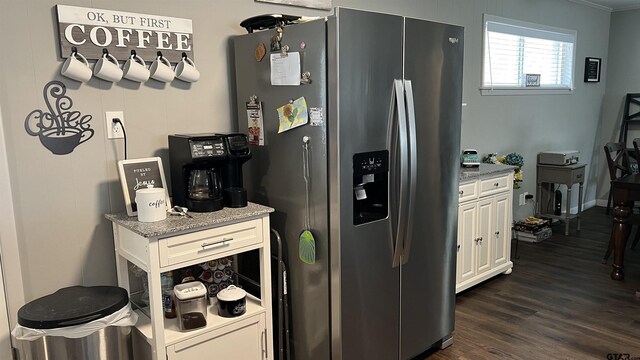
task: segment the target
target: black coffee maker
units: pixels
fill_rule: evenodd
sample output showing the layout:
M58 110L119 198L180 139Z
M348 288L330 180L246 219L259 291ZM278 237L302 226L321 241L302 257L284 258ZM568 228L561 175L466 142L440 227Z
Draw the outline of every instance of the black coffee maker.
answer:
M224 135L226 142L228 157L228 161L225 169L223 172L223 188L224 206L233 208L244 207L247 205L247 193L243 186L243 180L242 165L252 157L249 145L248 135L240 133L232 133Z
M174 205L183 206L194 212L210 212L222 209L224 205L223 194L223 173L227 166L229 158L227 147L227 142L224 136L216 134L177 134L168 136L171 181Z

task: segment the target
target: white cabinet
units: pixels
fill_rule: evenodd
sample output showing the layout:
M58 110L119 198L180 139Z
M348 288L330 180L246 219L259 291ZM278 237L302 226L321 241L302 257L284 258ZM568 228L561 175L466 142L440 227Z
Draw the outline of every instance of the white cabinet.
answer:
M154 360L202 359L209 358L232 359L269 359L273 357L272 341L271 278L269 228L269 213L274 209L250 203L246 209L225 209L212 213L192 213L193 218L170 217L157 223L140 223L124 214L106 215L113 223L118 284L130 292L132 302L139 316L134 332L134 352L141 358L150 358ZM207 324L204 328L188 331L180 331L176 319L166 319L163 314L161 288L161 273L171 271L225 257L241 256L248 251L257 252L259 261L259 297L247 294L246 314L233 318L218 316L215 298L207 308ZM136 293L132 275L130 271L133 265L147 273L149 294L149 306L140 305Z
M267 354L266 339L266 325L264 313L241 320L218 330L214 330L167 347L167 360L186 360L215 358L220 359L265 359Z
M502 174L461 182L459 190L458 228L457 259L456 292L457 293L501 273L510 274L513 264L510 260L510 229L512 220L512 173Z

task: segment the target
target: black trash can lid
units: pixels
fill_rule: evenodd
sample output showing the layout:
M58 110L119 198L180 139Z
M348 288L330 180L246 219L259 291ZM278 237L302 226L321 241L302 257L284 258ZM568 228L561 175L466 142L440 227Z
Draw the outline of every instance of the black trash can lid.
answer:
M61 289L52 294L34 300L21 307L18 312L18 323L23 326L35 329L48 329L65 327L83 324L109 315L121 309L129 303L128 292L123 288L111 286L96 286L90 287L74 286Z

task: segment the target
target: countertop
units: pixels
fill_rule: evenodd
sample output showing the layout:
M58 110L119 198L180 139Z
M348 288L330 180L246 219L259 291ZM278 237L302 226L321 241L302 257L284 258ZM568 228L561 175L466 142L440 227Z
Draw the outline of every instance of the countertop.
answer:
M247 206L242 208L224 208L218 211L205 213L199 213L189 212L192 218L176 215L171 215L167 214L167 218L161 221L145 223L138 221L136 216L130 217L126 213L108 214L104 215L107 219L132 231L137 234L147 238L163 236L194 229L205 229L223 223L247 218L260 216L268 213L275 212L273 208L249 202Z
M490 175L505 173L512 171L517 168L516 166L500 164L489 164L481 163L478 167L474 168L462 167L461 168L459 179L461 181L470 180L485 176Z

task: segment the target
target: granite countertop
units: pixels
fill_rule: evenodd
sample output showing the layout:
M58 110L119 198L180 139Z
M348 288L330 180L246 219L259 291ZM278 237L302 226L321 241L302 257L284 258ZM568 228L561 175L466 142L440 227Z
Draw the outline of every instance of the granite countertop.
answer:
M218 211L205 213L201 213L189 212L192 218L176 215L171 215L167 214L167 219L160 221L147 223L138 221L136 216L129 217L126 213L108 214L104 215L107 219L132 231L135 233L147 238L156 237L189 230L205 229L216 225L231 221L240 220L247 218L260 216L268 213L275 212L273 208L249 202L247 206L242 208L224 208Z
M461 167L459 179L461 181L474 179L485 176L490 175L496 174L505 173L512 171L517 168L516 166L500 164L488 164L482 163L477 167L472 168L466 167Z

